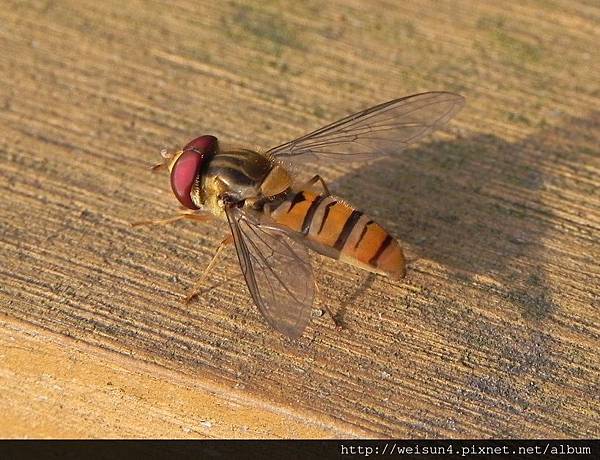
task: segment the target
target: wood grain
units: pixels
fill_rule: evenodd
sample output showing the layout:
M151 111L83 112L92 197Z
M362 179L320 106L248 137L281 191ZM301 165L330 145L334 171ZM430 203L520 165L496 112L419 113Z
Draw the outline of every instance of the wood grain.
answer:
M4 2L0 15L0 299L2 356L1 437L349 437L597 437L600 433L599 403L600 144L599 9L595 2L420 2L208 2L84 2ZM452 90L467 96L468 104L448 128L400 156L366 166L336 165L322 173L337 193L382 222L405 246L411 259L406 280L395 282L315 257L320 292L316 308L326 305L340 315L346 330L337 333L325 316L314 318L303 338L292 342L269 329L252 304L231 251L213 274L209 291L187 307L180 301L228 229L222 224L178 223L168 227L131 229L129 221L171 215L177 207L165 177L148 173L163 146L176 148L199 134L212 133L227 143L270 147L352 112L392 98L428 90Z

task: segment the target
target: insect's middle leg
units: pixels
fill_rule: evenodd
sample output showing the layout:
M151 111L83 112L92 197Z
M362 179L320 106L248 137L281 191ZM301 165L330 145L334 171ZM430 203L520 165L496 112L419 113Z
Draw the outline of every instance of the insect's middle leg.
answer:
M215 252L211 260L201 276L195 283L189 294L185 297L184 302L188 303L195 297L200 293L202 285L203 285L208 274L214 265L219 255L225 247L233 242L233 235L229 235L222 240Z
M321 176L317 174L317 175L313 176L310 180L300 187L301 190L309 188L316 184L319 181L325 193L325 196L330 196L331 194L324 180Z

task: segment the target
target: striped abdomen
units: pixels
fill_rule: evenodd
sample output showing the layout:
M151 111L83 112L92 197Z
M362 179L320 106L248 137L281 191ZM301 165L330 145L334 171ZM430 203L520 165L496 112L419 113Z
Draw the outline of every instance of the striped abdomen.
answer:
M398 278L405 276L405 262L402 250L396 240L383 228L360 211L354 209L346 203L332 196L319 195L305 190L290 193L285 199L270 209L270 215L278 223L303 234L311 243L311 247L321 253L367 270Z

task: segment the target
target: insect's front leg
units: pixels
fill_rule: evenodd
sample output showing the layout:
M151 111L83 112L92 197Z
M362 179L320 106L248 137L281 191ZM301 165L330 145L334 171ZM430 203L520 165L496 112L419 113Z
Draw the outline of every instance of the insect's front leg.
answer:
M133 227L137 227L147 225L162 225L167 224L181 220L185 219L192 220L200 222L204 222L212 218L212 214L206 212L202 212L191 210L181 210L178 215L169 218L153 220L149 220L133 222L129 223Z

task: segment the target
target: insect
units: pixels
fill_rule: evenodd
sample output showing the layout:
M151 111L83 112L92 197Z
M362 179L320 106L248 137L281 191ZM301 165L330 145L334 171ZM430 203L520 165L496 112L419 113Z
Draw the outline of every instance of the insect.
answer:
M252 298L265 319L274 329L292 338L300 336L308 323L315 294L315 286L308 249L369 271L398 279L405 276L405 260L401 246L384 228L362 212L331 194L323 178L318 174L306 183L298 183L292 174L293 166L304 166L308 160L322 166L332 162L365 161L388 155L395 155L444 124L457 113L464 104L463 96L445 92L428 92L393 100L351 115L301 137L273 148L263 153L248 149L221 149L216 136L203 135L191 141L182 149L165 157L165 161L153 169L168 168L172 191L184 209L176 216L167 219L139 222L134 225L167 223L182 219L205 221L212 216L227 221L232 234L222 241L209 264L187 299L195 295L223 248L233 241L245 280Z

